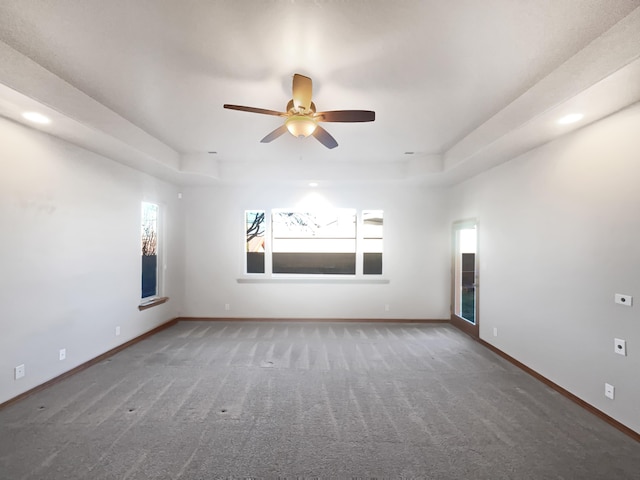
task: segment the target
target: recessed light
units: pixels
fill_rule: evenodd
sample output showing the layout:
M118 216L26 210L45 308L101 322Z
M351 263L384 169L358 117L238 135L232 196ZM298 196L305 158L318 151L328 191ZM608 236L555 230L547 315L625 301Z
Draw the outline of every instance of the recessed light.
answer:
M51 123L51 120L47 117L39 113L35 112L26 112L22 114L23 118L34 123L43 124L47 124Z
M318 183L316 182L311 182L307 185L310 187L317 187L318 185Z
M565 124L569 124L577 122L582 119L584 115L580 113L573 113L565 116L557 120L557 123L560 124L564 125Z

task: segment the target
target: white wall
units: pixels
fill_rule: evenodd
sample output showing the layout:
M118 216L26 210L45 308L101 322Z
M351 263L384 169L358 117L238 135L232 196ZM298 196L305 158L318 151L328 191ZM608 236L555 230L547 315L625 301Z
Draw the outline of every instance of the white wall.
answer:
M640 239L640 104L635 106L537 149L451 189L451 221L475 216L479 222L480 336L485 340L636 431L640 432ZM631 308L614 304L614 293L634 295L635 305ZM614 354L613 337L627 339L628 357ZM617 387L614 402L604 397L605 381ZM493 336L493 327L498 328L498 337Z
M445 205L446 191L426 191L410 186L355 185L314 189L271 186L257 184L253 186L234 186L210 188L191 188L184 191L184 204L186 219L186 293L184 315L198 317L289 318L365 318L442 319L449 318L449 271L447 218ZM310 196L330 207L384 210L384 239L383 278L390 280L389 284L335 283L291 283L241 284L236 280L243 275L245 239L244 209L271 209L308 205ZM225 303L230 305L230 311L224 311ZM389 311L385 311L384 305L389 304Z
M53 137L0 118L0 294L0 402L10 399L179 315L183 296L182 245L183 224L176 188L146 175ZM165 293L171 298L166 304L139 312L140 280L140 202L144 199L164 204L166 213L167 280ZM26 377L14 381L14 366L26 365ZM66 347L67 359L58 361L58 350ZM121 326L121 336L115 337L115 325Z
M5 401L176 316L258 318L447 318L449 314L450 236L451 221L474 217L479 221L480 291L480 337L635 430L640 432L640 309L640 188L640 104L531 152L446 191L403 185L355 185L314 189L314 194L332 206L385 210L384 277L389 284L339 283L237 283L243 272L245 209L293 207L307 199L311 189L261 185L185 188L181 202L177 198L178 188L26 127L0 118L0 351L0 402ZM139 313L138 309L140 284L140 200L163 203L167 217L167 303ZM614 292L635 295L636 305L630 308L613 304ZM629 352L626 358L613 353L613 337L626 338ZM610 401L603 396L605 381L616 386L616 400ZM27 377L14 381L13 367L26 364ZM58 349L67 348L67 361L58 361ZM116 324L122 327L121 337L113 335Z

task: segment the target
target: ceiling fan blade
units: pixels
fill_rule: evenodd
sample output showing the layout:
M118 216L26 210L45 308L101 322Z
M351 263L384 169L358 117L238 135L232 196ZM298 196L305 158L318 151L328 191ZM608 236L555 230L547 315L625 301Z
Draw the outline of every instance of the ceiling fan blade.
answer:
M274 140L282 135L287 132L287 128L286 124L284 124L274 130L266 136L261 140L261 143L268 143Z
M375 120L375 112L366 110L341 110L337 111L318 112L314 116L318 121L327 122L370 122Z
M244 106L236 105L224 104L223 107L229 109L249 112L252 113L264 114L269 115L279 116L283 117L288 115L284 112L280 112L272 110Z
M332 149L338 146L337 142L325 129L318 125L312 134L312 135L326 147Z
M298 74L294 74L293 81L292 94L294 106L297 108L303 108L306 110L310 109L312 96L312 82L311 78Z

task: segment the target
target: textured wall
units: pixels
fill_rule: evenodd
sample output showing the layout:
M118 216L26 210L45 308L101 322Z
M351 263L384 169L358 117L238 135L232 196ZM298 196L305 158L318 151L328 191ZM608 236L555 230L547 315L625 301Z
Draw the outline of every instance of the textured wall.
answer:
M640 106L635 106L526 154L447 191L392 184L323 187L313 190L303 187L265 185L185 188L183 201L177 200L177 188L34 130L0 119L0 226L0 402L13 397L178 315L211 317L446 318L449 311L450 227L453 220L475 217L479 220L480 297L480 333L486 340L633 429L640 432L640 355L636 354L640 343L640 251L637 246L640 235L640 194L636 184L640 176ZM344 283L239 283L243 269L244 209L294 207L314 200L330 206L385 210L385 284ZM137 309L140 285L139 229L140 200L164 203L167 213L167 294L172 301L141 313ZM635 295L636 306L629 308L613 304L613 293ZM613 337L626 338L629 352L626 358L613 353ZM28 376L18 381L13 380L13 367L25 363ZM603 396L605 381L616 386L616 400L610 401ZM59 348L67 348L67 360L57 361ZM113 335L116 324L123 328L120 338Z
M264 186L258 184L245 187L192 188L185 191L183 200L186 214L186 292L185 315L202 317L387 318L449 318L449 243L444 191L424 191L412 186L375 185L316 188ZM367 284L344 281L337 283L288 283L242 284L237 281L243 274L244 238L244 209L274 209L317 204L341 208L384 209L384 241L383 278L390 280L388 284ZM225 303L230 305L230 311L224 311Z
M640 190L637 183L640 178L640 105L632 107L522 156L451 189L451 220L474 217L479 220L480 304L480 333L482 338L633 429L640 431L640 285L640 215ZM631 308L614 304L614 293L634 295L636 304ZM627 339L628 357L614 355L614 337ZM616 386L616 398L612 401L604 397L605 381ZM493 336L493 327L498 328L498 337Z
M146 175L52 137L4 119L0 119L0 314L0 402L7 400L72 368L178 315L183 293L182 260L182 219L176 188ZM166 212L166 294L172 299L165 304L139 313L140 281L140 202L144 199L164 204ZM14 381L13 368L21 364L26 365L26 377ZM58 350L66 347L67 358L63 361L58 360ZM121 326L121 336L115 337L115 325Z

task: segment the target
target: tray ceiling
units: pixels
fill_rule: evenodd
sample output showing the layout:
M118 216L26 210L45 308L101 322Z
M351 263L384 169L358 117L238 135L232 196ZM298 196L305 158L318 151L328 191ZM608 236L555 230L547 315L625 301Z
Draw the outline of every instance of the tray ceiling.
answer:
M27 107L48 113L55 121L39 128L134 167L178 183L201 183L263 181L415 181L430 184L452 184L640 100L640 12L638 0L492 1L275 1L261 2L236 0L200 1L115 0L53 1L0 1L0 114L16 120ZM279 125L282 119L222 109L225 102L283 111L291 95L291 77L295 72L310 76L314 82L313 98L319 110L364 109L376 110L376 122L361 124L323 124L340 145L330 152L312 138L299 139L286 135L267 145L258 141ZM585 113L582 121L570 126L557 126L557 117L575 110Z

